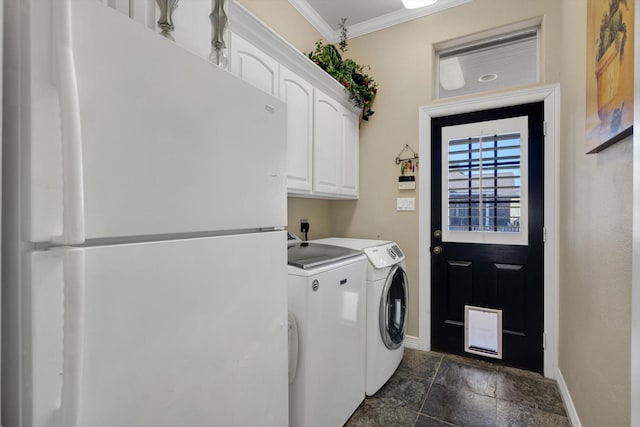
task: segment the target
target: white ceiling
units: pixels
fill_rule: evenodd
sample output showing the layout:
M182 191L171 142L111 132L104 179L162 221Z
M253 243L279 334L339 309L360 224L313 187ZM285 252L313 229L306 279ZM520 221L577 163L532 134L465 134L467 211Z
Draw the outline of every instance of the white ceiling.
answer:
M437 12L472 1L473 0L439 0L434 5L412 10L404 9L401 0L288 0L319 32L324 38L331 42L337 42L340 36L338 24L343 17L347 18L348 37L352 38Z
M309 5L334 29L338 29L338 23L342 17L348 17L348 24L357 24L403 9L401 0L343 0L339 2L328 0L306 0Z

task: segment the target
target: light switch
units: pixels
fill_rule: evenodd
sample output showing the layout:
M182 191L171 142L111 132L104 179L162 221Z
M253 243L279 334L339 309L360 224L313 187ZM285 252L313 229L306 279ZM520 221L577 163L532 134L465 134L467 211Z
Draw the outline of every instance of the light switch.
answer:
M415 211L415 199L414 197L411 197L407 198L397 198L397 211Z

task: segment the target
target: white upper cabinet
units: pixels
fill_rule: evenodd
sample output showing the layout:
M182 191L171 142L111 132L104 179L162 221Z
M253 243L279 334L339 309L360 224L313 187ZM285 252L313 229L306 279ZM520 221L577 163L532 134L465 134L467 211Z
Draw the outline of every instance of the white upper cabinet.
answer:
M359 117L352 111L343 108L341 115L341 126L342 134L341 138L342 146L342 166L341 185L340 189L343 196L357 198L359 193Z
M279 63L259 49L248 42L237 34L233 34L231 42L231 69L232 73L248 83L274 96L279 97L278 87Z
M300 192L309 193L312 189L312 177L313 105L313 88L311 84L285 67L280 65L279 92L279 99L287 104L287 186L290 193Z
M313 183L313 191L317 193L323 193L328 195L340 193L340 181L341 163L339 158L341 133L340 125L341 119L341 108L337 102L320 91L316 89L314 103Z
M313 192L319 195L342 198L358 198L358 147L359 137L358 118L356 114L316 88L314 102L313 180Z
M277 52L265 53L266 47L258 46L255 40L250 42L234 33L232 37L230 61L232 73L245 81L267 93L277 95L287 106L287 187L289 195L320 198L358 198L358 167L359 119L355 109L349 106L342 88L336 96L333 90L338 83L312 63L312 70L321 72L328 80L329 94L317 88L325 85L308 82L307 74L292 71L286 58L273 59ZM306 64L309 59L302 58Z

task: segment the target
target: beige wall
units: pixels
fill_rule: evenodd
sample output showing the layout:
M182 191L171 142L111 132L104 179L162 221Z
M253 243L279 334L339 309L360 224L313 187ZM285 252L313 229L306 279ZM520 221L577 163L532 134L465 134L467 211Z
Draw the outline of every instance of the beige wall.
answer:
M582 424L586 426L627 426L630 422L630 343L632 146L629 138L596 155L584 155L584 139L586 64L586 0L476 0L462 6L351 40L348 55L359 62L371 65L371 74L380 84L374 116L360 127L360 199L356 201L316 201L289 198L289 223L292 230L299 231L299 218L308 218L320 238L329 235L396 240L407 253L411 297L409 335L418 335L418 212L396 212L396 197L418 196L418 191L398 191L397 186L398 169L393 160L406 143L418 149L418 107L432 103L432 44L543 15L543 83L561 83L561 120L559 298L559 367ZM255 7L261 18L303 51L312 50L314 39L301 40L279 14L287 0L243 0L250 8ZM428 173L428 165L420 165L419 173Z
M300 232L300 219L307 219L310 225L308 235L309 240L334 236L331 218L331 212L332 202L325 200L298 198L290 197L288 200L288 230L299 236L300 238L304 238L303 233Z
M631 292L632 142L630 137L596 155L584 155L585 133L584 127L586 88L586 2L579 0L564 0L562 5L564 14L562 79L562 163L560 265L560 342L559 367L570 391L583 426L626 426L630 424L630 342ZM634 52L631 44L626 52Z
M542 73L545 83L557 82L560 74L559 61L560 53L554 40L559 40L560 5L556 0L535 1L517 0L481 0L354 39L349 42L349 55L358 61L371 66L371 74L379 84L379 91L374 107L376 113L369 122L361 125L360 160L360 200L356 206L332 207L334 232L349 236L369 235L397 241L406 252L411 294L408 335L418 336L418 255L418 212L396 212L396 197L418 197L419 189L398 191L397 180L400 171L393 161L405 143L418 150L418 107L432 104L433 80L433 44L538 17L544 17L545 38L543 42L543 51L554 60L547 60ZM418 174L430 172L427 164L420 164Z

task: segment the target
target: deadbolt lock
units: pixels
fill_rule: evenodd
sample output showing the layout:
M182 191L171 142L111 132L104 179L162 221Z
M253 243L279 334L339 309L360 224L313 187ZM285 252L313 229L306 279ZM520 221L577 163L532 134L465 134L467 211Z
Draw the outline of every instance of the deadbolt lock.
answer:
M434 238L439 239L442 237L442 233L441 230L435 230L433 234Z

